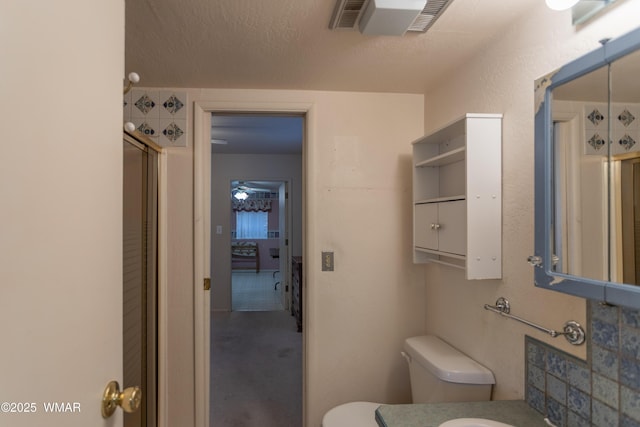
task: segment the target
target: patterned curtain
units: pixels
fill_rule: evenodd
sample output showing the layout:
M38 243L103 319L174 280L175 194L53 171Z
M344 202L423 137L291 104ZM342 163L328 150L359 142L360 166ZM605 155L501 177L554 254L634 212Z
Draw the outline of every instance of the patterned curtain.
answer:
M271 211L271 199L250 199L242 200L232 199L232 207L234 211L262 212L266 212Z

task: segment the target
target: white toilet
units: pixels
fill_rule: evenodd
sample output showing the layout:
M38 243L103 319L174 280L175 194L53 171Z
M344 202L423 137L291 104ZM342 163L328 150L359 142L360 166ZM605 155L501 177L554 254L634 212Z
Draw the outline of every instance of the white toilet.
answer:
M490 370L471 359L437 337L428 335L412 337L405 340L403 355L408 362L413 403L444 402L484 401L490 400L492 386L495 382L494 376ZM378 427L375 418L375 410L383 403L363 402L350 402L333 408L324 415L321 427Z

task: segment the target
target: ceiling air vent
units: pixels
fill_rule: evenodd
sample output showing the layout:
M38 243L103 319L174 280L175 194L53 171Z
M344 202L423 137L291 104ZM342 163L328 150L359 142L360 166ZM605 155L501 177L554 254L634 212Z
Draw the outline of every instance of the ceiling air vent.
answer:
M408 31L421 32L426 32L441 15L448 6L454 0L428 0L426 6L421 13L416 19Z
M338 0L333 12L333 15L330 24L330 29L344 29L351 30L356 29L359 17L364 8L363 6L368 0Z
M370 0L337 0L333 13L329 28L335 30L357 30L360 19L362 14ZM428 0L425 7L412 24L407 31L414 32L425 32L431 27L453 0Z

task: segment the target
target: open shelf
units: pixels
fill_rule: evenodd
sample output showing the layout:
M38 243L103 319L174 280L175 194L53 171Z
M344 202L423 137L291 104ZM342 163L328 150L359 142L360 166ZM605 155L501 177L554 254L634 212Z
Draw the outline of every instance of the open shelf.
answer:
M417 200L414 201L415 204L433 203L444 202L460 200L464 200L466 199L465 195L455 195L457 196L441 197L433 198Z
M431 167L442 166L456 162L461 161L465 159L465 155L466 147L461 147L456 149L452 150L431 158L426 159L415 164L415 167Z
M502 275L502 181L501 162L502 114L467 114L461 118L413 142L413 207L414 263L435 263L465 269L467 279L500 279Z

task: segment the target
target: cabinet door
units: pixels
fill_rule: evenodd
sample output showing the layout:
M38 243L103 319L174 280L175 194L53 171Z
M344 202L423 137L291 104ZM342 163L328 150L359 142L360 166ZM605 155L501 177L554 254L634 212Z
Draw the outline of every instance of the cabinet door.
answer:
M414 243L416 247L434 250L438 250L438 232L436 228L431 226L438 223L438 203L427 203L425 204L419 204L415 205L414 222Z
M438 247L438 251L463 255L466 254L466 234L467 230L466 223L466 201L462 200L438 203Z

